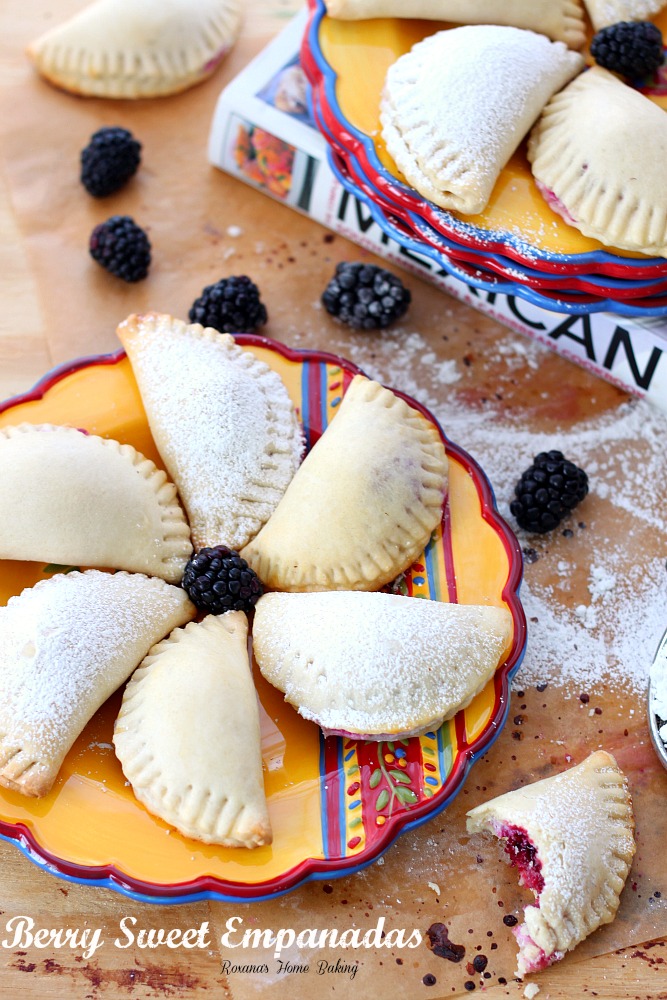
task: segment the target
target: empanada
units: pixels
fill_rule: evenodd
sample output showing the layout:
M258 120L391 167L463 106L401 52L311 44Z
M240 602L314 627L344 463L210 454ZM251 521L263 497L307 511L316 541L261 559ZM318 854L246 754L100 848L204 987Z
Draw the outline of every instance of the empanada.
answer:
M441 437L433 424L389 390L359 374L351 382L336 415L307 456L266 525L241 554L269 588L293 591L345 590L375 590L394 579L420 555L442 516L442 505L447 486L447 458Z
M561 958L598 927L613 920L635 851L632 805L625 778L611 755L598 750L577 766L557 775L511 791L473 809L468 813L467 828L470 833L489 832L505 840L510 862L519 869L522 884L535 892L536 904L525 906L525 922L514 930L520 949L518 957L518 976L539 971Z
M122 572L113 574L90 570L57 575L42 581L13 598L0 611L0 784L28 795L41 796L48 792L71 745L97 709L129 676L153 644L175 627L192 619L197 612L183 590L156 578Z
M425 198L442 207L466 214L479 214L486 207L499 174L541 112L548 99L583 68L583 58L560 42L551 42L543 35L511 27L476 25L441 31L419 42L388 69L381 101L382 135L391 156L408 182ZM485 74L480 80L480 66Z
M528 155L537 184L551 207L585 235L611 246L657 256L667 256L667 186L664 181L667 161L667 115L663 109L601 67L592 67L550 101L532 132L528 145Z
M327 13L333 17L356 20L368 18L387 17L430 19L466 24L492 24L513 26L542 33L554 40L564 41L571 48L580 49L585 39L583 9L580 0L327 0Z
M192 550L189 528L177 498L176 489L163 472L131 446L85 433L71 427L22 424L0 428L0 558L122 569L161 577L168 582L179 583Z
M411 736L436 728L471 701L492 677L508 646L512 631L511 615L506 608L450 604L383 593L330 592L301 594L270 593L263 596L256 605L253 633L254 652L264 678L279 689L304 718L314 721L327 733L377 740Z
M132 364L155 443L167 469L176 484L188 516L195 549L223 544L237 551L255 535L274 510L299 465L304 441L289 395L280 377L250 351L238 347L232 336L177 320L165 314L131 315L117 330Z
M137 797L148 809L188 837L229 847L270 845L272 836L263 782L258 704L248 659L246 615L238 610L178 629L151 650L126 687L113 738L117 755Z
M649 20L667 5L667 0L583 0L596 32L602 28L621 21L634 21Z
M96 0L69 20L49 30L30 45L27 51L41 75L57 86L79 95L112 98L139 98L160 96L181 91L199 82L211 74L234 43L240 30L241 8L240 0Z

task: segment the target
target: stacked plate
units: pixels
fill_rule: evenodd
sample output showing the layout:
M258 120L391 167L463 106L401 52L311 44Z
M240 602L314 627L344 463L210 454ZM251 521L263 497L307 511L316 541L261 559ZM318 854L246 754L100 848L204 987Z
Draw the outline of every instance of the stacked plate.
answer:
M488 206L481 215L463 217L427 201L406 183L383 145L379 115L380 96L388 67L423 37L450 26L434 22L393 19L342 21L327 17L324 0L310 0L311 14L300 57L312 86L312 111L317 124L328 143L332 168L345 188L366 204L383 231L411 251L430 257L446 272L482 290L517 296L552 311L576 315L608 310L624 316L667 316L667 259L608 248L568 225L545 203L533 179L523 144L501 173ZM647 97L667 110L667 63L643 89ZM655 20L667 36L667 10Z

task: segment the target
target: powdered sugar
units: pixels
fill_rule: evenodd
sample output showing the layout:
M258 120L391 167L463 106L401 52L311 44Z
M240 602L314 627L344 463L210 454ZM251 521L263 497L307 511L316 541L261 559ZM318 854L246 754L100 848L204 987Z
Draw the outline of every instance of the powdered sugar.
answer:
M6 607L0 608L0 660L2 684L0 703L0 749L3 759L20 750L32 756L25 763L46 758L56 759L56 769L76 735L106 698L124 682L154 642L175 626L191 619L195 611L183 590L155 578L121 572L114 574L91 570L57 575L11 599Z
M158 314L150 314L121 326L120 332L135 372L152 432L162 458L177 485L188 514L195 548L223 544L235 549L242 548L270 516L299 465L303 444L302 435L286 390L279 376L250 352L239 348L230 336L217 334Z
M532 430L521 416L515 417L489 405L484 415L458 400L459 381L449 390L438 380L435 365L422 363L428 344L417 331L398 328L372 339L360 340L348 355L370 375L413 396L431 410L449 436L474 456L492 481L500 512L516 531L523 547L529 550L521 595L528 620L529 639L525 660L516 680L518 685L546 682L562 685L568 694L611 688L636 694L645 690L650 662L667 623L667 507L665 503L667 416L646 402L632 400L611 411L550 434ZM557 448L589 473L590 495L561 526L572 534L565 539L560 530L546 536L530 536L518 530L508 508L516 481L538 452ZM511 377L537 368L548 352L536 343L506 332L498 334L493 361ZM606 528L597 528L602 513ZM445 350L437 354L441 364Z

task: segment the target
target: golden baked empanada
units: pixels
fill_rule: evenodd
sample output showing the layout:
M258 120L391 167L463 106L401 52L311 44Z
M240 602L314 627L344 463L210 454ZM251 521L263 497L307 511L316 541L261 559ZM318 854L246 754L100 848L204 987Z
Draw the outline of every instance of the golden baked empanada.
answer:
M551 100L532 132L528 146L528 155L537 184L551 207L585 235L610 246L667 257L667 186L665 182L665 165L667 161L667 115L663 109L604 69L596 66L584 73Z
M255 535L274 510L299 465L304 441L288 392L279 376L249 351L237 346L232 336L181 321L165 314L131 315L117 330L131 362L156 446L179 491L188 516L195 549L223 544L237 551Z
M543 35L512 27L473 25L442 31L423 39L388 69L381 102L382 135L388 151L407 180L423 197L438 205L467 215L483 212L500 172L539 115L549 98L583 68L583 58L560 42L551 42ZM487 87L480 79L480 66L490 81Z
M241 553L268 588L293 591L347 590L376 590L400 574L419 556L442 517L442 505L447 486L447 457L438 430L413 407L379 384L358 374L351 382L336 415L307 456L266 525Z
M117 755L138 799L151 811L185 835L201 841L230 847L270 845L272 836L263 782L258 704L248 658L246 615L237 610L177 629L166 639L153 647L126 687L113 738Z
M212 73L238 36L241 18L241 0L96 0L69 20L49 30L30 45L27 51L41 75L57 86L79 95L112 98L139 98L160 96L181 91L199 82Z
M514 930L520 949L518 957L518 976L539 971L561 958L598 927L613 920L635 851L632 805L625 778L611 755L598 750L577 766L559 774L504 794L471 810L468 814L467 827L470 833L487 832L505 840L510 862L519 869L522 884L534 892L537 904L525 906L523 923Z
M192 551L189 529L175 490L163 471L129 445L82 432L72 427L22 424L0 428L0 558L122 569L161 577L171 583L179 582Z
M299 594L267 593L257 602L253 627L253 649L262 673L304 717L317 723L325 732L378 740L419 734L437 727L467 705L492 677L508 646L512 631L511 615L506 608L449 604L384 593L332 592Z
M583 9L580 0L326 0L327 12L330 16L345 19L358 19L384 17L431 19L466 24L486 24L507 25L543 33L552 39L562 41L572 48L581 48L585 39Z
M41 796L48 792L72 743L98 708L129 676L153 644L175 627L192 619L197 612L183 590L156 578L122 572L113 574L90 570L56 575L10 599L6 607L0 607L0 784L28 795Z
M602 28L621 21L636 21L649 20L667 5L667 0L584 0L585 4L596 32Z

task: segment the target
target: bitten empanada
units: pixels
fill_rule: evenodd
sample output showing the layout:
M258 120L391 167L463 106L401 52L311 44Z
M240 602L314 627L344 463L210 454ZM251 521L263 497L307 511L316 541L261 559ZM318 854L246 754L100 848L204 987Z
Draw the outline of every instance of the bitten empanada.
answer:
M97 709L129 676L151 646L169 631L195 617L196 610L183 590L156 578L122 572L113 574L90 570L56 575L10 599L6 607L0 607L0 785L33 796L44 796L49 790L71 745Z
M471 701L492 677L508 646L512 631L511 615L506 608L449 604L384 593L332 592L299 594L267 593L257 602L253 630L253 649L263 677L285 694L285 698L305 718L316 722L325 732L375 740L405 737L435 729Z
M583 68L583 58L560 42L551 42L543 35L512 27L476 25L441 31L421 41L389 67L381 101L382 135L388 151L405 178L422 196L439 206L466 214L479 214L486 207L499 174L539 115L548 99ZM490 81L486 87L480 77L480 66Z
M358 374L351 382L336 415L307 456L268 522L241 554L269 588L292 591L347 590L376 590L400 574L420 555L442 516L442 505L447 486L447 457L438 430L418 411L378 383Z
M192 550L189 529L174 486L156 465L129 445L62 426L24 424L0 428L0 558L119 569L161 577L171 583L179 583Z
M550 206L584 234L607 245L657 256L667 256L667 186L665 182L665 165L667 161L667 115L663 109L604 69L596 66L584 73L550 101L532 132L528 145L528 155L537 184Z
M615 23L623 21L636 21L649 20L667 5L667 0L584 0L586 8L596 31Z
M176 484L187 513L195 549L223 544L237 551L254 536L276 508L300 462L304 439L290 399L280 376L249 351L237 346L232 336L181 321L167 315L152 313L130 316L117 330L132 365L155 443L167 469Z
M30 45L27 50L39 73L56 86L79 95L112 98L139 98L160 96L184 90L209 76L234 43L240 30L241 6L239 0L96 0L69 20L49 30Z
M632 805L625 778L611 755L598 750L577 766L552 777L527 785L493 799L468 812L467 828L470 833L487 832L505 840L510 862L519 869L522 884L534 892L537 903L524 907L524 923L513 930L520 947L517 974L521 976L544 968L558 960L600 926L613 920L635 851Z
M204 842L233 847L270 845L272 836L263 782L258 704L248 658L246 615L237 610L174 630L169 637L152 648L126 687L113 738L117 755L138 799L151 811L185 835Z
M539 32L554 40L564 41L571 48L580 49L585 39L583 9L580 0L408 0L327 0L327 13L332 17L355 20L369 18L388 17L430 19L467 24L486 24L507 25Z

